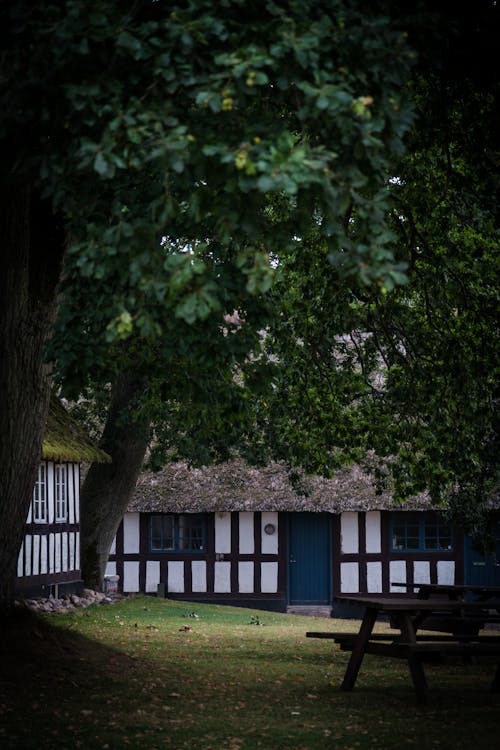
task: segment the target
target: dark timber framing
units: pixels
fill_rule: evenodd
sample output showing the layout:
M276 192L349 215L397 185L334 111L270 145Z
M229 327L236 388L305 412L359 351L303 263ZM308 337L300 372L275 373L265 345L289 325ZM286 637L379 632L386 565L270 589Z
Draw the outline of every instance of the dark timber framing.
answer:
M133 563L138 571L138 590L154 593L152 585L147 580L149 562L155 563L158 577L158 589L171 598L199 601L223 602L283 610L287 607L288 562L287 555L287 522L289 514L285 511L272 514L277 523L277 541L263 545L266 536L263 530L266 520L261 511L236 511L222 513L206 512L205 549L200 552L151 552L149 548L149 521L151 512L129 514L138 517L138 551L124 550L124 527L122 522L117 534L114 554L110 556L110 563L115 565L123 591L124 563ZM463 582L463 534L455 528L453 550L418 552L391 552L390 539L391 511L354 511L349 521L352 537L344 546L349 552L342 551L342 514L331 514L330 556L330 572L332 584L332 597L342 593L342 564L349 563L348 568L356 570L357 591L348 591L355 596L374 592L374 586L379 586L379 593L396 597L405 594L404 590L391 591L390 563L397 560L405 569L404 581L410 585L415 582L414 565L423 562L431 583L439 583L438 562L449 562L456 584ZM203 591L194 591L194 561L203 561L206 584ZM216 552L216 522L222 519L225 526L224 552ZM221 563L228 565L222 577L228 590L216 591L216 567ZM169 564L181 562L183 566L174 565L170 572L171 582L176 578L179 590L169 591ZM251 512L253 520L241 522L241 516ZM277 572L271 567L263 568L268 563L276 563ZM270 591L269 579L275 581L275 590ZM263 590L263 579L268 590ZM242 531L248 536L240 538ZM242 574L245 583L239 582Z

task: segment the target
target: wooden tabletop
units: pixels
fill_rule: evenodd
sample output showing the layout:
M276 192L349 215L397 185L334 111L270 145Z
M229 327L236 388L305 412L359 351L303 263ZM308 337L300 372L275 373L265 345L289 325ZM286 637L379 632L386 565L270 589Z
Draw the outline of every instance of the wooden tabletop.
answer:
M453 593L465 593L470 592L476 594L480 594L492 596L500 596L500 586L486 586L462 584L444 584L414 583L412 584L400 582L391 582L391 586L398 587L423 590L429 592L448 594Z
M447 599L419 599L416 597L393 597L370 595L354 595L342 594L334 597L335 601L346 603L363 607L376 609L382 612L409 611L429 611L436 610L449 612L460 611L465 607L471 611L483 609L485 605L484 602L465 602L461 600Z

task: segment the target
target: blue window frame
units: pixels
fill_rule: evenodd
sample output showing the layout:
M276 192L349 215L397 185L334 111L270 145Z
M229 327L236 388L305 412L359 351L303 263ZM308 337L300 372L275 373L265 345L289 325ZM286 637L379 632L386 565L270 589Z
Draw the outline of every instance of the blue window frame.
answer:
M451 551L453 547L453 532L449 523L437 513L430 513L398 511L391 513L391 550L398 552L428 552Z
M150 516L150 550L157 552L201 552L205 550L205 539L206 517L202 514L155 514Z

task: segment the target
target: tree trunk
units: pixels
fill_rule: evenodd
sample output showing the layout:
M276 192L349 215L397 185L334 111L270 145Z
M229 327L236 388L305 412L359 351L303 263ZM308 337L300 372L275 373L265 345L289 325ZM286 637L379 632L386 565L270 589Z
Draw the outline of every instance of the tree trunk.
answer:
M146 379L129 371L118 376L112 390L110 409L100 445L112 458L112 464L92 464L84 481L80 497L81 515L81 549L82 573L85 584L90 588L101 589L110 549L119 524L126 510L143 462L150 435L150 418L134 414L146 384Z
M55 218L49 205L32 194L28 186L2 185L0 189L0 235L2 239L3 266L0 275L0 390L2 401L0 412L0 609L11 607L14 602L18 555L23 539L27 515L32 497L36 471L41 458L41 448L46 421L51 387L50 368L44 361L44 350L54 319L57 283L60 277L64 247L62 226Z

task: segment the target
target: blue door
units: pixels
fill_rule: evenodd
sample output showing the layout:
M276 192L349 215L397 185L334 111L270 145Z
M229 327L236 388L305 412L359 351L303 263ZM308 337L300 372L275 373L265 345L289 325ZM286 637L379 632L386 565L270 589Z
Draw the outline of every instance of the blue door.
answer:
M317 513L294 513L289 515L288 578L288 589L289 603L298 605L319 604L329 604L331 600L331 520L329 514Z
M465 583L478 586L500 586L500 522L495 525L494 532L496 543L496 550L491 554L485 556L473 548L470 537L466 536L465 541Z

